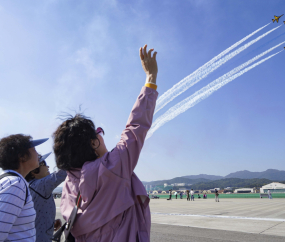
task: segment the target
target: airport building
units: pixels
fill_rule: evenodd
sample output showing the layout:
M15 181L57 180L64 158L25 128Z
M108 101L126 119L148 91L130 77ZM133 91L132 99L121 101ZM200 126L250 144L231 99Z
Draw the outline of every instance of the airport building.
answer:
M178 186L176 187L183 186L181 187L185 186L185 183L174 183L174 186Z
M272 182L274 183L271 183L261 187L260 189L260 193L267 193L270 188L271 193L285 193L285 184L277 182Z
M238 188L240 189L236 189L235 188L234 193L256 193L256 188Z

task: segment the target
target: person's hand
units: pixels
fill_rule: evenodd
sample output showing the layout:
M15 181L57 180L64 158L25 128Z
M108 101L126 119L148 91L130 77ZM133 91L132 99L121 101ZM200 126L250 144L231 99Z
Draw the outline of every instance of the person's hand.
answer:
M142 48L144 49L140 48L139 54L140 52L140 57L142 65L143 68L146 74L146 82L156 84L156 81L158 70L156 59L156 56L157 52L154 52L153 57L151 56L151 52L155 49L150 49L147 53L147 45L146 45Z
M54 231L57 231L62 225L62 223L60 219L56 219L54 223Z

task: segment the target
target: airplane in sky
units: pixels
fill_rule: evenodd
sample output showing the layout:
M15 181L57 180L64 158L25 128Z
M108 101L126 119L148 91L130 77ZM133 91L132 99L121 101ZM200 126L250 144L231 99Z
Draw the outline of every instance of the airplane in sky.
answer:
M274 14L274 19L272 19L273 23L276 21L278 24L279 18L280 18L285 14L280 15L282 16L275 16Z

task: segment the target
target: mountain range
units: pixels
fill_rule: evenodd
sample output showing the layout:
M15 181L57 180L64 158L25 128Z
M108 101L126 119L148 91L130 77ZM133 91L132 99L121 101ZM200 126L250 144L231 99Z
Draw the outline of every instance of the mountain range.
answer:
M247 179L258 178L263 179L261 178L268 179L274 181L281 181L285 180L285 171L273 169L268 169L268 170L261 172L251 172L247 170L231 173L228 175L224 177L227 178L236 178Z
M221 189L229 187L234 188L254 188L254 187L258 188L263 186L272 182L272 181L267 179L261 178L244 179L236 178L224 178L226 179L216 180L204 183L198 183L191 185L191 189L198 190L206 190L216 188L221 188Z
M261 184L268 182L267 183L274 181L278 182L279 181L285 181L285 171L273 169L268 169L268 170L261 172L252 172L247 170L234 172L235 173L231 173L226 176L210 175L205 174L195 175L189 175L166 180L162 180L147 182L143 182L144 185L150 185L155 186L162 185L165 183L169 184L169 185L174 183L197 184L197 186L199 186L203 184L203 187L205 187L207 183L211 183L211 186L215 184L213 181L220 181L217 183L223 183L223 181L231 181L230 177L231 178L246 179L259 179L260 183ZM239 181L237 180L231 180L237 182ZM253 181L254 184L257 181Z
M200 178L212 180L218 180L227 178L231 178L250 179L256 178L263 179L268 179L274 181L281 181L285 180L285 171L273 169L268 169L268 170L261 172L252 172L247 170L239 171L232 173L229 174L223 177L223 176L210 175L202 174L198 175L194 175L182 176L185 178L192 179L196 179Z
M177 177L172 179L166 180L162 180L147 182L143 182L144 185L153 185L151 186L163 185L165 183L169 184L178 183L183 183L190 184L201 183L210 182L213 180L201 178L195 179L189 179L185 177Z
M190 179L202 179L215 180L219 180L224 178L223 176L211 175L203 174L199 174L201 175L194 175L182 176L182 177Z

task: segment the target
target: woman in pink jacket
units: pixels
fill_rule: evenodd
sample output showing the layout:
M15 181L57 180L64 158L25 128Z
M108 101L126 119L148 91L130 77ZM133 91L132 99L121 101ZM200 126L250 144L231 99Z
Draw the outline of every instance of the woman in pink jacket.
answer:
M61 204L61 212L65 220L67 220L76 202L78 192L80 192L82 200L80 204L75 222L71 232L77 241L108 242L146 242L150 241L150 221L149 198L143 185L134 172L147 132L151 126L157 97L156 84L157 71L156 52L151 56L152 48L147 52L146 45L139 50L142 66L146 74L146 82L139 95L133 107L125 129L122 133L120 141L112 151L108 152L105 145L103 136L104 132L102 128L95 129L93 122L80 114L65 121L58 127L54 134L54 151L58 168L67 170L67 177L63 188Z

